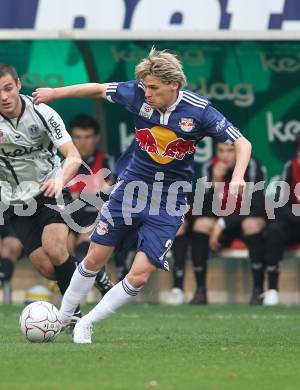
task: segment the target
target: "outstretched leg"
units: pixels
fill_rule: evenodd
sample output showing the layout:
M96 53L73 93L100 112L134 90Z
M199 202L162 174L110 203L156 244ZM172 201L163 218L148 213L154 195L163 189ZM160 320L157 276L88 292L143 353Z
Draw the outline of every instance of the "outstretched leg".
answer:
M60 311L61 313L63 322L70 320L76 308L80 302L82 300L86 297L88 293L93 286L95 281L96 275L106 262L114 250L114 247L109 247L91 242L88 253L84 260L80 263L73 274L70 284L63 297Z
M81 320L76 326L74 330L74 343L91 343L91 328L94 323L105 319L117 311L121 307L134 299L142 287L148 280L150 276L156 269L156 267L150 263L145 253L143 252L138 252L135 258L132 266L129 272L125 278L114 286L91 311L81 319ZM88 266L88 259L85 266Z

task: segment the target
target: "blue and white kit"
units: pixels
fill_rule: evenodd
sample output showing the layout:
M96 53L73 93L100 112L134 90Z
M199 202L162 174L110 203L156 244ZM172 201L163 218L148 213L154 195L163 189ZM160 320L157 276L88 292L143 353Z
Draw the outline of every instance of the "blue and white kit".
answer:
M218 111L211 104L206 98L187 90L180 90L176 102L164 112L152 108L146 101L143 82L135 80L134 81L109 83L106 94L109 101L121 104L133 115L135 127L135 144L133 154L128 166L121 173L119 183L102 210L99 221L91 237L92 241L106 246L116 246L122 241L138 236L137 251L143 251L155 266L168 270L169 268L165 255L170 247L181 224L186 210L186 194L184 189L178 190L178 182L191 183L193 172L193 161L197 143L207 135L221 142L233 143L242 136L239 130L235 127ZM153 213L153 199L159 204L157 213ZM136 191L126 191L133 188L133 182L137 184ZM139 208L139 201L145 207ZM170 214L170 205L173 201L173 206ZM177 191L176 196L172 196L173 191ZM160 196L157 188L161 188ZM125 218L130 214L132 218Z

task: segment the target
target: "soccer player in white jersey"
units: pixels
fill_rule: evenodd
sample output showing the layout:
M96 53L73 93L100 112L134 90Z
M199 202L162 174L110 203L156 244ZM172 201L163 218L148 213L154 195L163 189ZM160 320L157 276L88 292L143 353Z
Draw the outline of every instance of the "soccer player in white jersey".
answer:
M76 268L75 259L69 255L67 247L67 240L69 229L60 213L54 209L47 207L47 204L56 205L56 196L63 193L68 196L62 189L76 174L81 163L81 158L69 135L61 118L52 108L43 104L37 107L32 101L31 97L20 94L21 83L14 68L5 64L0 64L0 173L1 201L2 223L9 223L22 243L25 253L39 271L50 279L56 279L62 295L66 291L73 273ZM61 160L57 153L58 149L65 158L65 164L61 167Z
M241 134L223 115L213 108L206 98L187 90L183 90L186 80L180 61L173 55L165 51L157 51L153 48L147 57L136 66L136 80L126 82L105 84L90 83L52 89L39 89L33 94L35 103L46 103L53 100L68 97L106 98L110 101L123 105L133 116L135 125L136 143L133 157L129 165L121 174L122 181L112 193L108 202L101 212L99 221L91 237L90 249L86 257L74 273L69 287L62 301L61 312L63 321L68 320L77 304L88 292L92 286L97 272L112 254L114 247L133 233L138 235L137 253L130 271L123 280L114 286L95 307L76 324L74 331L74 343L91 343L92 326L95 322L103 320L134 298L156 268L169 269L166 255L182 222L182 218L186 208L186 196L193 173L192 167L196 143L206 135L213 137L221 141L233 143L236 151L236 162L231 183L231 190L235 195L245 187L244 174L250 158L251 145ZM132 208L139 200L138 195L142 192L147 202L142 210L133 213ZM132 205L125 192L134 184L141 191L132 193ZM158 201L159 209L153 213L152 206ZM157 187L161 189L160 196L156 197ZM149 202L154 195L154 203ZM168 202L173 196L174 202ZM128 221L127 215L132 216Z

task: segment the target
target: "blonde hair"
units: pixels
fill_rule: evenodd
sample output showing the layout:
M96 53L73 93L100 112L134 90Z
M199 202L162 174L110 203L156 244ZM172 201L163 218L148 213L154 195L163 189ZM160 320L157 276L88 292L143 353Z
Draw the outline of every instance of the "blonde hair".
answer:
M156 77L163 82L167 84L171 82L176 82L179 84L179 88L183 88L186 84L187 80L185 74L184 74L182 65L175 55L170 53L166 50L158 51L153 46L151 50L146 58L142 59L140 63L136 66L135 71L136 78L140 80L149 75Z

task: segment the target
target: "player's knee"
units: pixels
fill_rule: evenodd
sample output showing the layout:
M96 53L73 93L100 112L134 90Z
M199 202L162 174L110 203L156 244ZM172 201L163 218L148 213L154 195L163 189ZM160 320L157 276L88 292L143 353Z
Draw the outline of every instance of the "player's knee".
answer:
M20 256L21 252L22 251L14 250L14 248L3 248L2 252L1 253L1 257L4 258L9 258L15 264Z
M91 271L99 271L105 264L111 255L114 249L113 247L107 247L93 243L91 243L89 249L87 256L83 260L85 268Z
M18 262L16 261L21 257L22 251L22 247L20 246L16 246L11 249L11 258L14 262Z
M265 222L263 218L246 218L242 223L242 229L244 234L246 235L250 235L259 233L263 230L265 226Z
M193 226L193 231L196 232L203 233L209 235L211 232L215 222L215 220L214 218L204 217L199 217L201 218L197 218Z
M98 259L93 253L89 253L85 258L84 261L84 265L86 268L87 269L91 271L97 271L101 269L104 264L103 263L101 260L103 260L99 257Z
M22 251L22 246L19 240L12 238L8 238L3 241L2 254L1 252L2 257L6 257L11 259L11 261L16 262L21 255Z
M146 284L148 282L150 275L150 273L141 273L137 274L129 272L127 276L127 279L131 286L135 288L139 288Z

